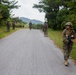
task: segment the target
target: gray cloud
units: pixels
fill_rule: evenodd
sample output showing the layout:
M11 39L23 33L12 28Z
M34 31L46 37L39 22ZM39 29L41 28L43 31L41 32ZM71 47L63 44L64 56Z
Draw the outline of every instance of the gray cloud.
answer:
M21 6L19 9L15 9L13 10L13 14L15 14L15 16L24 17L30 18L31 19L35 19L39 20L44 21L45 14L44 13L40 13L38 10L38 9L31 8L33 7L33 4L37 4L39 0L17 0L18 2L17 6L18 5L22 5Z

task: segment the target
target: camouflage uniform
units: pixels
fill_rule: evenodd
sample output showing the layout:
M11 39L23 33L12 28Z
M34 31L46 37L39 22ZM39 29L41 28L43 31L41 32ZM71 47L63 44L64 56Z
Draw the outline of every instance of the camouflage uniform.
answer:
M31 31L32 25L31 21L30 20L29 27Z
M6 24L7 30L8 31L10 31L10 22L8 20Z
M12 25L13 30L15 30L15 22L13 20Z
M69 58L70 53L72 49L73 43L72 39L76 38L74 37L71 37L71 35L74 35L75 36L75 33L73 29L67 30L69 29L64 29L62 33L63 41L63 45L64 55L64 59L66 62ZM66 23L66 25L70 25L68 23L70 22Z
M44 32L44 35L47 36L48 36L48 25L46 21L44 24L44 30L43 28Z

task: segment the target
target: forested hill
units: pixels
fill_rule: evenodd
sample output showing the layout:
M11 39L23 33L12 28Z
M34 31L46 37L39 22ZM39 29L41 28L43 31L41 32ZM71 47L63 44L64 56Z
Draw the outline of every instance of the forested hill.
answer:
M43 22L38 20L26 18L24 17L20 17L21 20L27 23L31 22L30 21L34 24L43 24Z

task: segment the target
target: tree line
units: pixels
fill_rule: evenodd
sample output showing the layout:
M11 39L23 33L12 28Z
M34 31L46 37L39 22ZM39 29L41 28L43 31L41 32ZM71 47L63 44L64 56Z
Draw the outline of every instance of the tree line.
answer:
M59 30L63 29L66 22L69 21L73 23L73 26L75 30L76 28L76 24L75 26L76 22L76 0L40 0L38 4L34 4L33 8L37 8L40 12L45 12L46 16L45 14L45 20L46 18L49 26L49 28L51 28L55 30Z
M0 26L5 25L8 20L11 21L21 22L19 23L23 22L17 17L18 18L13 18L11 17L12 9L17 9L21 6L17 5L18 1L14 0L0 0Z

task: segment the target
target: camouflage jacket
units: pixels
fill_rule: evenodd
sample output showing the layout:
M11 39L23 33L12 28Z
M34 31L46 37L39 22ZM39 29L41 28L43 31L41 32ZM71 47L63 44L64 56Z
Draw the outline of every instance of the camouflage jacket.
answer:
M62 33L63 42L66 42L68 39L69 36L71 41L71 38L72 40L71 35L74 35L73 39L75 39L76 38L76 34L74 30L71 29L68 35L66 33L67 30L65 28Z

